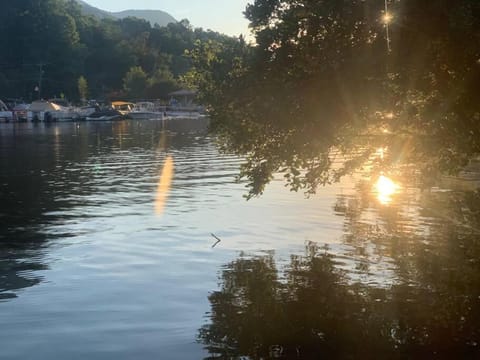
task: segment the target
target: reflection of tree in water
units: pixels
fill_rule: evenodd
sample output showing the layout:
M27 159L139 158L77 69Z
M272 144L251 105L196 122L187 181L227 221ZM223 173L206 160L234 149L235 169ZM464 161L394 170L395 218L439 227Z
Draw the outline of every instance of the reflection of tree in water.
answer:
M53 240L52 236L48 237L43 233L42 228L61 220L65 217L46 214L68 206L65 202L60 202L59 198L65 197L73 191L71 186L67 188L63 186L79 176L66 171L66 159L74 160L84 158L88 149L88 143L84 134L80 133L69 141L65 141L65 135L71 138L71 133L77 131L69 129L67 134L62 134L66 127L45 126L29 128L29 124L15 124L10 128L6 129L1 139L3 147L0 159L0 188L0 299L16 297L18 290L38 284L43 280L36 272L48 268L43 259L43 249L48 246L48 240Z
M38 275L34 275L34 272L48 269L47 265L44 264L38 248L42 242L38 245L32 244L19 238L17 233L17 244L11 244L0 243L0 300L12 298L16 297L16 290L33 286L41 282L42 278ZM2 240L0 235L0 241Z
M208 297L211 303L211 323L200 329L199 337L214 358L235 358L246 356L254 359L279 357L308 359L327 358L478 358L480 354L480 330L477 323L480 318L480 193L459 194L451 193L426 193L421 196L418 212L430 220L426 230L420 233L405 224L409 214L391 209L379 216L379 225L369 225L358 221L362 210L362 201L358 199L350 202L346 216L347 234L345 241L355 254L363 252L366 262L378 256L389 259L396 278L383 284L353 279L342 265L343 256L338 257L309 243L305 255L292 257L289 265L279 275L272 255L252 258L241 257L228 265L221 275L222 288ZM343 207L337 204L336 211Z

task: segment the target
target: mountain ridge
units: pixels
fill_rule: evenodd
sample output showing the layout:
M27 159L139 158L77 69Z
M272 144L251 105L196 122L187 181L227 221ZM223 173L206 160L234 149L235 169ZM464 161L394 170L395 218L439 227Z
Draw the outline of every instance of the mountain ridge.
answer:
M157 24L160 26L165 26L171 23L177 22L177 20L167 12L160 10L136 9L130 9L118 12L112 12L100 9L91 5L86 2L82 0L76 0L81 7L83 12L86 14L101 18L122 19L128 17L134 17L146 20L153 26Z

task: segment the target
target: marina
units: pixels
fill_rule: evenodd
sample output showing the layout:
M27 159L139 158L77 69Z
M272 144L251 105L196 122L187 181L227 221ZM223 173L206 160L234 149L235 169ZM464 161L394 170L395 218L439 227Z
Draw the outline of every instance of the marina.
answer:
M51 101L38 100L28 104L23 103L17 104L10 108L0 100L0 122L20 121L45 122L88 121L108 121L124 119L137 119L152 120L180 118L198 118L207 116L202 106L177 106L159 105L152 102L141 101L136 103L121 101L117 101L101 106L94 102L89 106L63 106Z

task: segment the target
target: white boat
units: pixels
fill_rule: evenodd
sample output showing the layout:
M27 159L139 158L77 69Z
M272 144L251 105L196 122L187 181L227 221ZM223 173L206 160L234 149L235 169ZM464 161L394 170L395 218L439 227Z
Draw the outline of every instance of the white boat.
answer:
M28 109L28 119L32 121L54 121L54 118L52 114L56 112L60 112L59 115L64 113L68 111L68 108L63 107L50 101L39 100L31 103Z
M188 119L192 119L201 118L206 116L205 114L198 111L187 111L171 110L167 110L165 113L165 118L170 119L184 119L182 118Z
M86 118L94 113L98 109L94 106L86 106L78 108L75 110L78 117L78 120L86 120Z
M167 118L198 118L205 117L205 108L202 106L195 103L195 98L197 94L197 90L187 89L183 89L169 93L171 97L169 104L166 110L166 114Z
M13 120L13 112L9 110L7 106L0 100L0 120L4 120L6 122Z
M150 102L137 102L133 107L133 109L128 113L128 117L132 119L161 119L164 117L164 113L163 109L156 108L154 103Z
M15 121L24 122L28 121L28 113L29 105L27 104L22 103L20 104L16 104L13 108L13 118Z
M96 111L86 117L87 122L88 121L105 121L120 120L125 118L126 117L122 113L117 110L112 109L108 109L106 110L102 110Z
M66 121L74 121L79 120L80 117L76 108L72 107L68 107L70 108L63 108L60 110L51 111L47 112L44 116L44 121L59 121L57 122Z

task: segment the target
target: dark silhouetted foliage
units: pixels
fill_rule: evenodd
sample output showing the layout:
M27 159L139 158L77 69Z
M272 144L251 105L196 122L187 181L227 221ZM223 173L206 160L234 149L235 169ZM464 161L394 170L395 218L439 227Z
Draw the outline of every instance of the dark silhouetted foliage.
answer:
M402 164L416 164L418 174L434 174L438 171L455 172L480 151L480 111L480 2L470 0L437 1L389 0L390 21L387 27L384 21L384 2L323 0L256 0L245 10L257 44L248 47L242 40L199 44L192 54L201 101L211 108L213 130L218 133L224 149L244 155L247 160L240 175L248 180L249 196L259 195L275 173L282 173L292 189L314 192L318 185L328 183L357 168L381 146L387 150L381 162L381 170L388 171ZM343 167L331 166L342 157Z

